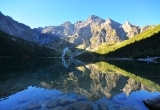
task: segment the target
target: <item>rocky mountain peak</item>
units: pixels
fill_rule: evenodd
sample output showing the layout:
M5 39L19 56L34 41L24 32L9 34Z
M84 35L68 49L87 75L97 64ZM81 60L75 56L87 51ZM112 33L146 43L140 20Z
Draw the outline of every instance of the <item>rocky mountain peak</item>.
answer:
M9 34L15 36L22 38L29 41L34 41L34 37L32 37L30 36L34 34L30 27L22 23L20 23L16 21L10 17L8 16L3 15L5 14L0 13L0 30Z
M131 25L129 21L127 19L124 24L124 25L129 26Z
M107 24L111 24L113 20L109 18L107 18L105 22Z
M42 44L46 44L53 41L58 38L66 38L66 40L70 43L77 44L75 45L80 45L85 43L85 48L88 46L93 44L93 48L100 44L104 42L116 42L124 40L126 37L130 38L139 33L140 31L139 27L130 24L128 20L122 25L119 23L109 18L105 20L95 15L91 15L87 20L83 21L77 21L77 22L73 24L69 21L67 21L62 24L58 26L47 26L43 28L39 28L31 29L30 27L18 22L14 20L11 17L3 15L0 11L0 30L1 30L11 35L13 35L24 39L30 41L37 42ZM145 30L145 29L146 28L142 29Z
M68 26L73 25L70 21L67 21L62 24L60 25L62 26L66 26L64 27Z
M124 30L127 30L132 28L132 26L128 20L126 20L122 27L123 27Z
M109 18L107 18L105 22L102 24L103 26L108 25L115 27L119 27L121 24L116 22L113 20Z
M94 23L93 22L99 25L100 24L104 22L105 22L105 20L95 15L92 15L87 19L86 24Z
M89 20L93 20L93 21L100 18L101 17L99 17L95 15L91 15L88 19Z
M0 16L2 20L2 17L6 17L3 13L2 14L0 10Z
M126 32L126 36L129 38L131 38L136 35L140 33L140 27L133 25L132 25L127 19L125 23L124 23L122 27L125 32Z

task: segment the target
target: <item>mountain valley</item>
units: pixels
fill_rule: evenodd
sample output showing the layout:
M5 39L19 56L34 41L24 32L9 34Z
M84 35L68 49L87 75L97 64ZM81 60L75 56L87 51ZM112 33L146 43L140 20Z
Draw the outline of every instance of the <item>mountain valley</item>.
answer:
M116 47L117 48L124 47L120 45L122 44L123 46L124 42L128 42L129 45L133 38L134 40L132 41L137 41L135 36L140 35L146 32L147 30L152 29L156 28L156 26L152 25L148 25L144 27L136 26L131 24L128 20L123 24L121 24L109 18L105 20L95 15L91 15L86 21L77 21L76 23L72 24L71 22L67 21L64 23L58 26L47 26L43 28L41 27L32 29L28 26L24 24L18 22L14 20L11 17L3 15L0 11L0 26L1 34L4 32L12 36L16 36L18 38L26 40L28 42L32 42L46 47L47 48L51 49L60 55L64 48L69 48L69 52L67 52L67 56L73 57L87 52L92 53L102 54L106 54L111 51L114 51ZM52 55L47 55L50 56L54 56L54 54ZM127 57L122 55L121 57ZM144 50L146 49L148 48L144 48ZM114 57L118 57L117 55Z

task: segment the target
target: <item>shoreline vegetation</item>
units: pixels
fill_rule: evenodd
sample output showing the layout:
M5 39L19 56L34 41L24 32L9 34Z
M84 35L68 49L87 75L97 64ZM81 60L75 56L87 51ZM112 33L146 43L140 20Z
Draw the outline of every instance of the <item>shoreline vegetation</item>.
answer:
M79 59L87 58L87 56L94 58L106 59L110 59L111 58L128 60L133 59L138 59L141 61L152 61L156 59L159 61L159 60L160 59L155 57L160 57L160 42L159 44L160 38L160 25L159 25L155 27L147 30L140 34L139 34L132 38L124 41L117 44L111 45L111 46L108 44L107 43L101 44L95 52L86 51L75 58L81 58ZM148 57L149 55L149 59Z
M133 59L137 59L140 61L151 61L155 59L157 57L155 56L160 57L160 42L159 44L160 36L160 25L157 26L149 29L140 34L139 34L134 37L119 43L111 46L107 46L105 43L99 46L97 51L94 52L86 51L83 53L76 56L76 58L83 57L81 58L86 57L99 58L99 57L106 58L113 58L127 60ZM59 57L61 56L61 52L56 52L55 50L51 49L46 46L42 45L39 45L35 43L24 40L20 38L15 37L1 31L0 32L0 58L44 58L51 57L52 59L52 56ZM150 59L145 57L150 56Z
M154 40L152 41L159 39L160 25L155 26L157 27L151 28L143 32L142 33L135 36L129 39L114 45L110 46L109 47L107 43L105 43L99 46L97 50L96 49L96 53L101 54L106 54L111 53L118 50L125 48L129 48L128 47L131 49L130 45L131 46L132 44L132 48L135 47L136 49L141 48L138 46L144 45L148 46L149 44L156 45L156 44L159 45L159 43L154 44L156 43L155 42L149 41L150 40ZM147 47L142 48L145 49L147 49ZM153 37L156 39L151 39ZM146 42L141 42L144 41ZM136 44L138 45L133 45ZM132 51L134 50L129 50ZM148 40L146 39L150 39ZM149 47L148 49L150 49ZM126 52L128 52L127 50ZM147 42L149 43L146 43Z

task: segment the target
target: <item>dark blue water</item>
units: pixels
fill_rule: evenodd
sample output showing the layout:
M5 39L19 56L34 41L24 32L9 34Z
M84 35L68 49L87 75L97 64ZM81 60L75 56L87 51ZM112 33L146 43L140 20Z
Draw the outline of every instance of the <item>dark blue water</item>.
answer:
M123 109L144 110L148 110L141 101L158 95L159 95L160 88L159 83L160 65L158 64L144 62L132 61L118 61L114 60L106 61L97 61L89 62L81 61L74 59L66 59L64 65L64 60L62 63L61 59L1 59L0 62L0 110L24 110L28 109L33 110L44 110L60 109L74 106L78 102L83 102L90 103L93 107L94 110L99 110L100 108L98 104L103 104L111 110ZM48 107L49 102L55 99L58 99L58 104L53 107Z

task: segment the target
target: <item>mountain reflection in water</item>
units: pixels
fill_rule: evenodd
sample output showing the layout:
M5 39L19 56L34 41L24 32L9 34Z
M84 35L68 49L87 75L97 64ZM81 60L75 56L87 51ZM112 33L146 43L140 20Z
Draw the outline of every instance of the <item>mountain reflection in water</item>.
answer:
M145 71L145 68L137 69L137 73L135 66L133 71L131 69L127 69L121 68L125 65L118 66L114 66L121 63L116 64L116 62L109 61L109 63L103 61L91 63L85 63L85 64L78 60L74 59L68 59L65 61L65 65L68 64L68 65L64 67L60 59L2 59L0 62L0 89L1 87L0 94L1 100L0 105L5 105L3 104L9 100L14 98L12 97L16 97L21 98L15 94L26 93L22 91L33 89L36 91L40 90L44 92L45 91L59 91L50 96L56 96L56 93L60 94L64 93L67 94L71 93L87 97L90 101L100 101L104 98L110 100L111 106L114 103L123 105L128 103L126 102L123 103L122 99L126 100L130 98L132 99L139 100L140 106L141 104L146 109L142 103L140 103L142 99L144 99L159 94L160 88L158 83L152 79L152 82L148 77L148 72L146 78L144 74L138 73L139 72ZM157 64L155 65L149 64L147 68L148 69L151 65L154 75L154 69L157 75L159 71ZM138 65L144 65L146 64L132 61L133 64ZM39 98L43 96L41 92L41 95L34 96L36 97L36 100L38 96ZM126 61L121 61L124 65ZM44 95L43 99L48 96ZM126 67L129 66L128 61ZM35 88L39 86L41 88ZM136 90L138 92L132 92ZM16 103L12 103L13 106ZM138 102L134 102L134 103L137 104ZM26 101L25 105L28 102ZM129 106L132 103L130 102ZM152 74L149 75L152 76ZM41 103L43 102L38 102Z

